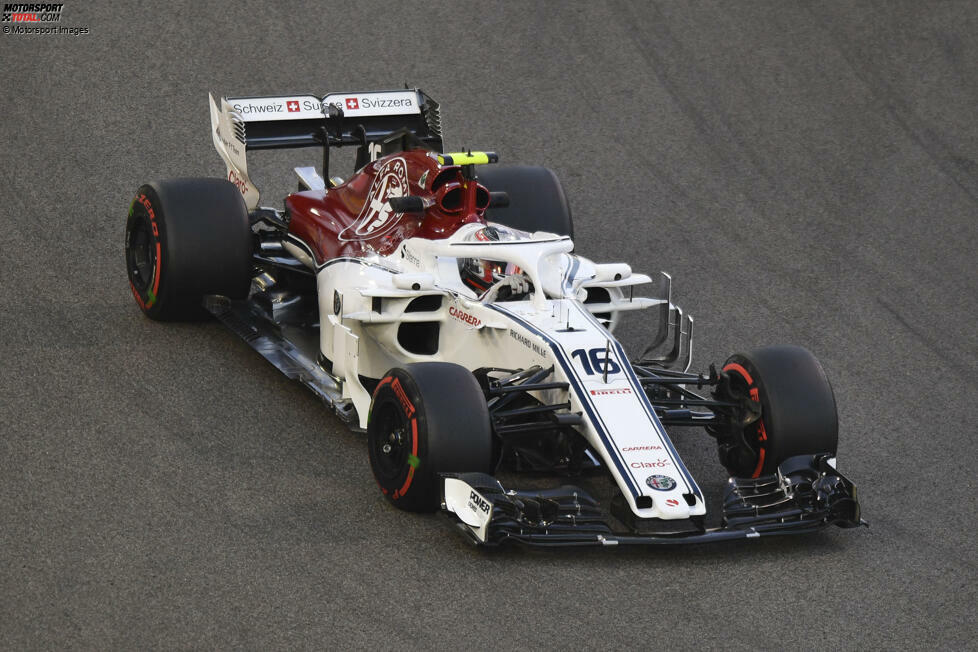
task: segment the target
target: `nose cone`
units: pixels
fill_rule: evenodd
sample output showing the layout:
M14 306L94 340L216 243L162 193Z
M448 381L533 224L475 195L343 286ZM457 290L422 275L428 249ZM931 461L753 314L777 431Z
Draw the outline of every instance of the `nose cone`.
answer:
M687 518L691 515L691 507L683 494L683 488L672 476L659 473L653 473L646 478L645 483L649 490L644 498L651 498L658 517L667 520ZM666 462L661 460L655 463Z
M655 506L660 514L660 518L667 519L667 520L688 518L691 514L691 509L684 498L678 490L669 494L653 497Z

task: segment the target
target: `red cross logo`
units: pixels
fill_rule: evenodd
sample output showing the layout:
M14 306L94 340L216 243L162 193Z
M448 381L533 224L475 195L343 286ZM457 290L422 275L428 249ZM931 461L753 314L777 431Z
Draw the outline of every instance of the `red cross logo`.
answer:
M299 112L299 102L295 100L287 101L287 108L288 112Z
M346 104L346 108L354 110L359 109L359 104L357 98L346 98L345 102Z

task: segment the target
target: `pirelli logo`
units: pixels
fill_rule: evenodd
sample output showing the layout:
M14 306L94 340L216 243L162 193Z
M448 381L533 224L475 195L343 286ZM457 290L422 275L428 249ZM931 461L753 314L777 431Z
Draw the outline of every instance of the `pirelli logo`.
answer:
M19 22L23 23L40 22L60 22L64 3L4 3L1 22Z

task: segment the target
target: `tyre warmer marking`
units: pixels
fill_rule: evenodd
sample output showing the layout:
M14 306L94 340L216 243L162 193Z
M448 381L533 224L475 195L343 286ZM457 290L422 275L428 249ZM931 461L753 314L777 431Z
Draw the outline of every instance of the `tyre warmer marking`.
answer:
M763 417L758 420L758 462L751 476L753 478L759 478L763 468L766 456L766 447L764 443L768 439L764 422ZM754 401L759 402L759 389L755 386L752 377L742 365L735 363L730 363L723 367L723 371L734 371L741 375L748 383L750 398Z
M519 316L497 305L492 305L491 308L503 313L544 340L548 344L556 359L563 369L568 380L574 387L582 406L588 414L602 442L607 450L634 497L643 495L638 487L632 474L627 468L617 448L610 439L607 427L591 401L587 391L580 383L572 364L568 362L565 354L560 344L530 323L524 320Z

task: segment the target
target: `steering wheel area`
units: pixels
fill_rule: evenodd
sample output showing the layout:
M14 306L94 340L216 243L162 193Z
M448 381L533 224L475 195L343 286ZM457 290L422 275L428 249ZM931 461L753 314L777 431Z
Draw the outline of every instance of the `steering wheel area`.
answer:
M533 283L521 272L517 272L506 276L493 284L485 293L480 300L484 304L492 303L498 301L514 301L523 300L533 292Z

